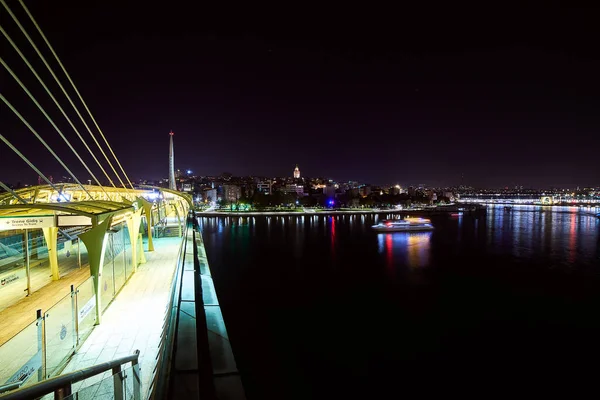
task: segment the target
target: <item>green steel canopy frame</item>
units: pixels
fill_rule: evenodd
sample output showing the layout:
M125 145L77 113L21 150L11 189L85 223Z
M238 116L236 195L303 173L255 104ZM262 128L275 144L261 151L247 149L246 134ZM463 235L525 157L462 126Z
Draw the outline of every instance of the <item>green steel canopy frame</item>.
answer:
M133 271L137 270L138 260L144 262L143 249L138 249L138 235L143 212L148 220L148 250L153 251L151 228L151 210L156 205L141 196L151 191L160 191L165 201L170 204L181 225L185 215L193 203L190 195L172 190L147 186L140 190L122 189L85 185L87 191L93 196L98 195L98 199L90 199L88 194L83 191L79 185L58 183L53 185L59 189L60 194L50 185L35 186L19 189L15 191L21 198L31 203L23 204L10 193L0 194L0 218L37 216L51 212L54 216L67 215L76 215L90 217L92 228L79 236L87 248L91 274L93 278L96 304L96 322L100 324L102 307L101 302L102 273L108 231L111 226L123 222L128 226L132 251ZM58 281L59 277L57 246L58 227L55 222L54 226L42 228L48 249L48 253L53 279ZM80 201L56 202L61 197L72 199L85 199ZM106 200L107 192L110 198Z

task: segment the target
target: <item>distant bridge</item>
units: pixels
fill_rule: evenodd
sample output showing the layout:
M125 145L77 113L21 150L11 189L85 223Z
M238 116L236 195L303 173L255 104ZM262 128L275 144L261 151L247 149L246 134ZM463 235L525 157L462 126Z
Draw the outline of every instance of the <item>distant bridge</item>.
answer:
M461 196L458 202L463 203L488 204L507 204L552 205L600 205L600 199L591 198L585 199L571 197L555 196L521 196L483 195L479 196L476 195L472 196Z

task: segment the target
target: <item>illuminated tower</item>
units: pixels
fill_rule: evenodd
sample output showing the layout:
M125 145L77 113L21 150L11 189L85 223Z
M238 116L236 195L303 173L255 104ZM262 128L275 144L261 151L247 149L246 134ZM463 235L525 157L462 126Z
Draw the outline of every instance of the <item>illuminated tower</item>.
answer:
M298 165L296 165L296 166L293 173L293 177L296 179L300 178L300 171L298 167Z
M172 132L169 133L170 137L169 161L169 189L176 190L175 174L174 167L174 153L173 138L174 132L170 131Z

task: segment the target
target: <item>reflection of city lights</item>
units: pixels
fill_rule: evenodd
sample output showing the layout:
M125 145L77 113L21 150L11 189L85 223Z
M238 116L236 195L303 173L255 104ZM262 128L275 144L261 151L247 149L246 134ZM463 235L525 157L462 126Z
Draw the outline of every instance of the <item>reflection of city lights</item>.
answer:
M331 251L332 257L335 257L335 237L336 233L335 218L333 217L331 217Z
M408 248L409 252L408 257L409 265L414 268L427 264L429 255L430 234L413 234L409 235L408 242Z
M429 257L431 232L424 232L420 233L391 233L378 235L378 248L380 253L385 255L387 267L391 270L394 264L394 258L397 261L404 259L409 267L416 268L428 265L429 261Z
M392 269L393 263L393 253L392 234L387 234L386 237L386 244L387 252L386 251L387 258L388 268Z

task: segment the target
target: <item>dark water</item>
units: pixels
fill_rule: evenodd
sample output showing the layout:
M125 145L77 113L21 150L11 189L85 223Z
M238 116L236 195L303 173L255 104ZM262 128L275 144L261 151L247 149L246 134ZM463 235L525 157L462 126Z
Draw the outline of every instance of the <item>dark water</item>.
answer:
M386 215L203 218L201 222L206 248L226 323L249 399L378 398L422 397L432 394L488 397L500 393L516 396L527 392L536 395L555 393L564 388L569 397L589 386L595 392L600 360L600 223L594 216L581 214L592 209L516 207L509 213L502 207L488 209L487 216L433 217L435 232L376 234L369 227Z

